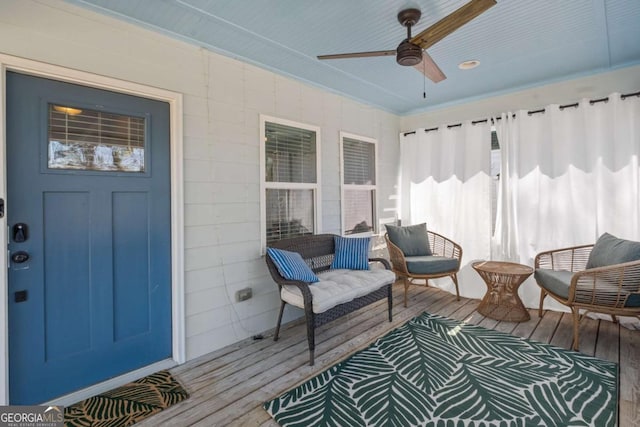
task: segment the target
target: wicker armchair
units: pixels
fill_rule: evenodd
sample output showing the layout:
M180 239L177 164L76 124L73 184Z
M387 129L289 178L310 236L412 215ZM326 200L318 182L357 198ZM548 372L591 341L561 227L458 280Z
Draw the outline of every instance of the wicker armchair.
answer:
M436 261L442 258L455 261L450 263L443 269L434 268L430 273L420 273L412 272L411 266L406 261L415 257L406 257L402 250L390 240L388 233L384 234L392 266L392 270L396 273L397 277L403 280L404 284L404 307L407 307L407 297L408 289L411 284L415 284L413 280L425 280L425 283L428 287L428 280L450 276L455 284L457 300L460 299L457 274L460 268L460 264L462 256L462 249L460 245L449 239L437 233L427 230L427 234L429 246L432 256L422 258L432 258Z
M586 268L594 245L582 245L573 247L546 251L538 254L535 259L535 278L541 289L539 309L539 316L542 316L544 299L549 296L571 309L573 320L573 341L572 348L577 351L579 347L579 324L583 316L589 312L603 313L611 315L613 322L617 321L616 316L640 316L640 260L593 268ZM568 288L559 283L563 281L568 284ZM584 310L584 314L580 315L580 310Z

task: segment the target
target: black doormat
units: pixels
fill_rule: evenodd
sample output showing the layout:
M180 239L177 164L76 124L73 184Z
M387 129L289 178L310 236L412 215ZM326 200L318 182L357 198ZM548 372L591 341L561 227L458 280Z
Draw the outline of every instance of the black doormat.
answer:
M130 426L146 418L188 398L188 393L166 369L115 389L79 402L65 409L64 419L66 427L89 427L93 426L108 427L119 427Z

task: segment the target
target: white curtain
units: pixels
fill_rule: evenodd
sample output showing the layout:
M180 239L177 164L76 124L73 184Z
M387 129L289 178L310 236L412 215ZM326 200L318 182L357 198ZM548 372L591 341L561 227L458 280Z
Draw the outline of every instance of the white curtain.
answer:
M490 124L465 122L461 126L451 127L443 126L436 130L419 129L412 133L401 136L401 218L404 226L426 222L428 229L443 235L461 244L463 251L462 267L458 276L461 296L481 298L486 288L470 265L473 260L489 259L491 251L491 189L490 166L491 134ZM450 279L438 279L433 284L453 292L454 288Z
M405 225L426 222L429 229L444 235L461 244L464 254L459 278L461 295L478 299L484 295L484 285L470 265L472 261L480 259L508 260L533 266L535 255L543 250L592 243L605 231L622 238L640 241L640 98L636 96L622 99L619 93L609 95L607 103L583 100L576 106L562 108L558 105L548 105L543 113L530 114L526 111L507 112L494 122L501 149L501 169L495 232L491 233L490 125L465 123L457 127L442 126L436 131L417 130L401 137L401 219ZM526 306L536 308L539 300L539 288L530 277L520 289L520 295ZM448 279L435 282L442 287L453 292L453 286ZM547 308L562 310L567 309L547 298Z
M605 231L622 238L640 240L640 177L638 159L640 152L640 99L635 97L622 100L619 94L611 94L607 102L592 103L583 99L578 106L562 108L556 104L547 106L544 113L529 114L525 111L504 114L495 123L502 154L502 169L497 217L492 252L495 259L509 260L533 266L535 254L543 250L592 243ZM538 307L539 289L530 278L519 290L526 307ZM547 298L549 308L565 309Z
M517 220L518 216L517 207L517 192L518 172L513 168L518 156L519 137L520 131L519 123L515 119L515 114L510 112L502 114L499 121L500 125L495 127L499 145L501 158L496 211L496 224L491 246L492 260L519 262L518 234L512 230L517 230ZM493 123L498 123L498 119L494 119Z

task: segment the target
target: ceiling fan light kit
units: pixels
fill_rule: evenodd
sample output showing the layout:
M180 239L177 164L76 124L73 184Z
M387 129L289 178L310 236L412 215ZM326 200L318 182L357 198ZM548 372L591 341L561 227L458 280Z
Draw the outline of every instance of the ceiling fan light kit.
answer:
M410 30L419 20L421 16L421 10L411 8L400 11L397 16L399 23L407 28L407 38L402 41L395 50L349 53L317 56L319 60L334 59L355 58L396 55L396 63L405 66L412 66L436 83L447 78L425 50L430 47L487 10L496 4L496 0L471 0L466 4L413 37ZM475 68L480 62L476 60L462 62L458 68L465 69ZM468 65L462 67L466 62Z

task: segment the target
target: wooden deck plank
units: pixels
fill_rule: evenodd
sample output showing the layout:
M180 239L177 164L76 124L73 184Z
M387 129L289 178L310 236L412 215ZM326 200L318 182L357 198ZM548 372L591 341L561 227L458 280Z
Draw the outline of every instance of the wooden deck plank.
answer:
M620 338L620 360L619 364L620 374L619 388L620 410L620 426L640 426L640 332L636 330L631 330L621 326L619 330Z
M488 317L484 317L481 321L477 323L477 325L487 329L493 329L495 330L500 321Z
M597 336L600 322L607 322L606 320L602 320L585 317L580 321L579 340L579 351L584 354L591 356L595 356L595 350L597 342Z
M172 373L184 384L191 394L190 398L141 422L139 426L258 426L273 427L278 426L262 408L264 402L299 384L371 343L381 336L425 311L519 336L568 348L571 344L572 333L570 315L546 310L542 319L538 318L537 310L530 310L531 320L521 323L501 322L486 318L475 311L480 301L463 298L459 301L451 293L432 287L412 286L409 291L408 308L402 306L404 288L397 284L393 289L394 294L393 323L386 321L385 300L317 329L316 342L316 366L309 367L305 322L297 320L284 326L279 342L272 341L273 330L265 331L263 340L247 339L172 369ZM639 399L640 332L626 329L605 320L583 319L581 326L581 351L620 364L620 427L639 425L638 403Z
M497 331L505 333L512 334L513 330L519 325L519 322L513 322L501 321L493 328Z
M529 309L530 316L530 320L525 322L520 322L512 329L511 334L522 338L530 338L539 325L542 319L538 315L538 310L533 309Z
M549 344L553 345L557 347L567 348L571 348L573 340L573 323L571 314L567 313L563 313L557 326L553 333Z
M532 332L529 338L537 341L545 343L549 343L553 337L560 321L563 313L549 311L545 311L542 318L537 325L537 326Z
M260 388L256 388L250 393L208 417L200 420L192 425L204 427L235 419L236 417L243 418L243 414L249 413L264 402L303 382L308 378L320 372L368 345L373 341L371 337L380 337L430 307L430 302L435 303L436 301L426 301L421 309L420 301L426 293L422 293L418 295L414 294L410 304L414 308L404 310L397 315L398 319L394 319L394 323L398 322L395 326L387 322L367 325L353 337L339 347L334 348L316 358L316 366L312 367L306 366L301 366L295 371L282 376ZM452 295L446 293L445 299L454 299Z
M474 324L473 320L476 319L477 320L483 318L483 316L476 312L477 307L479 304L479 300L467 300L467 303L453 311L449 311L445 314L442 315L453 319L463 321Z
M599 326L595 357L617 363L619 363L619 335L620 325L617 323L601 321Z

